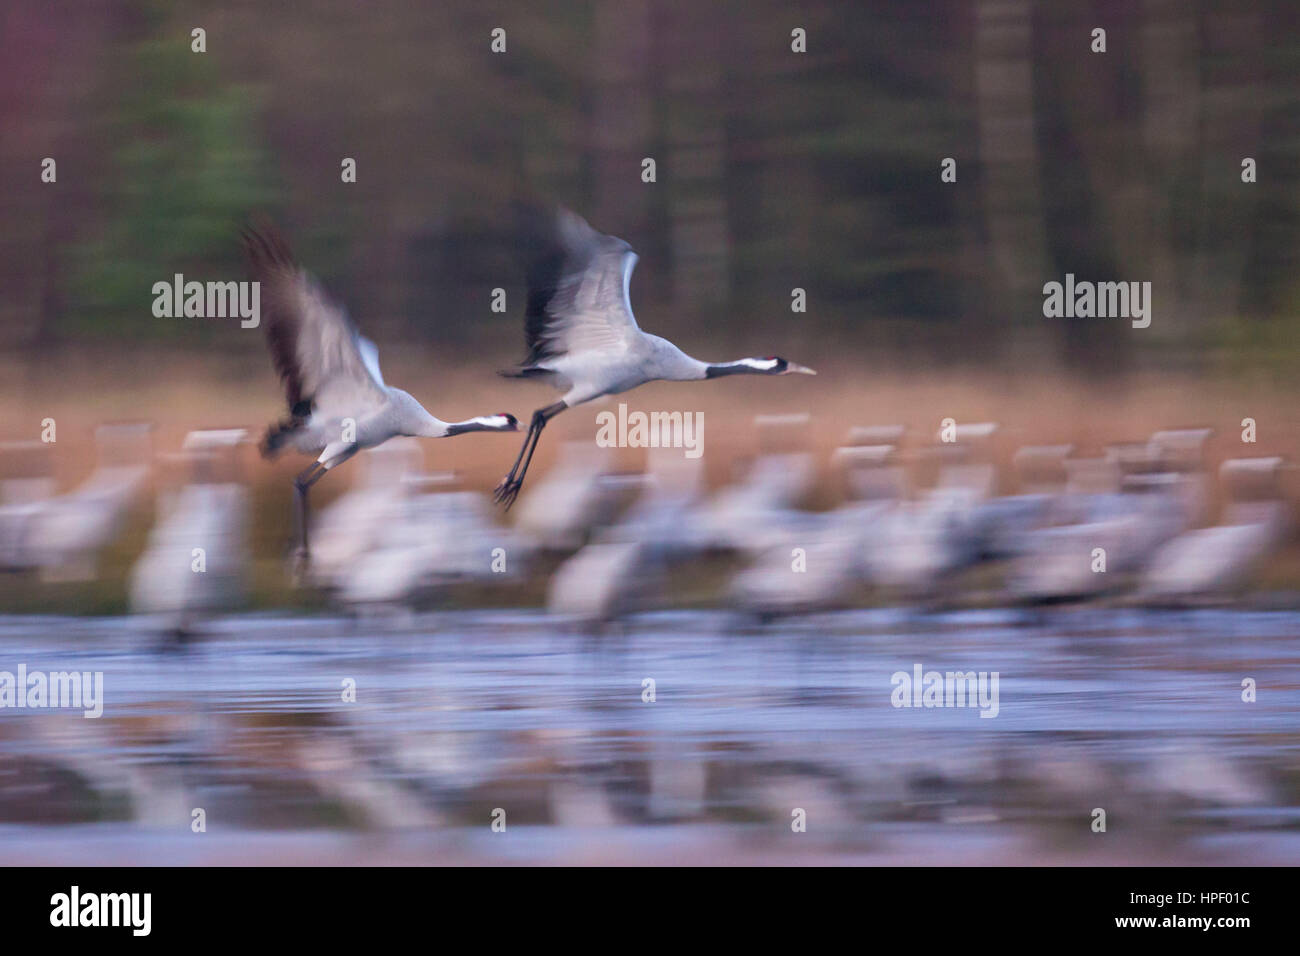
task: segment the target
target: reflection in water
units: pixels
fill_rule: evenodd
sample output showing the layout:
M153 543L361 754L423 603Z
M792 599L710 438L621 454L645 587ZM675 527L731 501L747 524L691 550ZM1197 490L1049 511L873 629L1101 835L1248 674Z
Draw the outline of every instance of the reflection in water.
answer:
M787 619L778 627L737 632L722 613L660 613L638 616L616 637L566 633L541 614L467 612L426 616L397 631L338 619L256 617L213 622L207 639L185 652L155 653L131 620L9 618L0 624L0 668L103 670L106 702L102 719L84 720L78 711L0 710L0 853L7 862L294 862L869 860L911 862L1209 859L1248 863L1294 859L1300 814L1295 730L1300 713L1299 618L1294 613L1098 611L1042 615L994 610L927 616L878 609ZM928 669L1000 672L1000 714L987 721L974 709L894 709L890 675L918 663ZM1089 829L1095 807L1106 808L1107 834ZM1259 685L1258 703L1240 700L1245 676ZM790 832L794 807L807 812L807 833ZM207 833L191 834L192 809L205 810ZM489 829L494 808L506 810L506 833ZM356 681L356 703L342 700L347 679ZM643 701L647 677L654 680L654 702Z

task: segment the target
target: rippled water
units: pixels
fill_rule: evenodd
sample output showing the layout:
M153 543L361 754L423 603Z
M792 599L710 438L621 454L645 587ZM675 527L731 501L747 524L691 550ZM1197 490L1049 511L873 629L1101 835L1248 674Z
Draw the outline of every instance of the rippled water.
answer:
M655 613L599 635L564 626L540 613L460 612L381 620L257 616L221 620L184 650L160 650L158 638L132 619L0 618L0 669L103 671L105 715L88 721L77 711L0 709L0 860L7 862L287 863L466 862L1300 862L1300 615L1292 612L1146 612L1088 609L1045 614L1000 610L933 615L891 610L842 612L745 629L724 613ZM999 713L991 720L968 708L894 708L891 674L923 670L999 672ZM1107 810L1106 833L1091 831L1094 807ZM807 832L791 832L793 809L806 811ZM1247 676L1259 685L1256 703L1241 701ZM190 829L195 807L206 813L206 833ZM490 829L496 809L505 810L505 832ZM655 701L642 701L645 679L654 680ZM347 680L355 681L356 702L342 700Z

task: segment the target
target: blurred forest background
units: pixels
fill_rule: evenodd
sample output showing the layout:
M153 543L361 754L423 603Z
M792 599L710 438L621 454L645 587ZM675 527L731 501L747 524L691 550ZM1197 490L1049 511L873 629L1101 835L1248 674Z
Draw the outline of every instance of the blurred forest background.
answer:
M1292 380L1300 322L1300 17L1294 0L1077 0L934 0L776 3L769 0L527 3L321 0L313 3L7 0L0 15L0 343L30 378L61 352L227 351L252 356L262 342L233 321L154 318L150 286L176 272L201 280L243 277L235 230L254 209L282 219L302 258L339 295L387 355L401 342L505 363L521 355L521 276L511 256L505 205L519 187L570 204L600 229L627 238L643 256L632 289L641 323L709 356L776 350L806 360L862 356L862 369L967 366L1111 378L1154 368ZM1069 271L1080 279L1152 281L1154 322L1142 332L1119 320L1044 319L1041 286ZM42 158L57 159L57 184L40 183ZM507 288L508 313L490 311L491 289ZM792 288L807 289L807 313L790 312ZM340 182L342 158L356 158L357 183ZM490 52L490 31L506 29L507 53ZM1242 183L1242 158L1257 160L1258 183ZM940 182L943 158L957 160L957 183ZM642 158L657 160L657 183L641 182ZM206 29L207 53L191 52L192 28ZM807 30L807 53L791 52L793 28ZM1106 29L1106 53L1091 52L1093 28ZM248 382L264 380L265 364L246 360Z

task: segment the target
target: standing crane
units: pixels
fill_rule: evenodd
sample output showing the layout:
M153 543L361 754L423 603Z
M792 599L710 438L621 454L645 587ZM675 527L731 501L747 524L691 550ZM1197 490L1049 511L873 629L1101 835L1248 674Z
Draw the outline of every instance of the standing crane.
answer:
M433 417L410 393L384 384L375 344L359 334L342 308L327 296L322 287L297 265L287 244L270 226L244 230L243 239L253 277L260 282L267 341L273 362L285 389L290 416L267 428L260 447L264 457L273 457L289 446L304 454L318 454L316 461L293 479L300 544L295 557L304 565L309 559L308 526L308 491L320 478L361 451L398 436L441 438L478 431L518 431L517 418L504 412L451 423Z
M622 393L651 381L696 381L736 374L781 375L794 373L817 374L811 369L774 356L711 364L688 356L669 340L642 331L634 318L629 297L630 278L638 258L626 241L596 232L583 218L563 208L545 215L540 232L542 242L526 273L528 293L525 330L529 356L519 367L501 372L508 378L538 378L565 392L561 400L534 411L524 443L511 469L495 490L496 501L509 509L519 493L541 433L549 420L568 408L605 396Z

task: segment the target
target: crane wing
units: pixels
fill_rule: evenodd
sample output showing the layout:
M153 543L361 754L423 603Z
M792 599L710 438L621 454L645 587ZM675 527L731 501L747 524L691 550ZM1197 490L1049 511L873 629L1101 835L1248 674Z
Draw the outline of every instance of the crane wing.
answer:
M374 344L360 336L343 308L329 297L320 284L297 265L287 244L272 227L245 230L242 238L254 279L261 283L262 318L273 363L282 380L292 414L303 417L312 409L331 415L352 415L380 405L387 399Z
M529 364L560 355L582 352L616 353L627 349L640 331L631 309L628 290L631 276L638 257L624 240L595 231L583 218L563 208L551 217L527 274L528 295L526 319L526 338L530 353Z
M366 337L358 335L357 342L361 356L367 370L378 385L385 386L378 358L378 351L376 345Z

